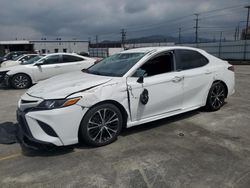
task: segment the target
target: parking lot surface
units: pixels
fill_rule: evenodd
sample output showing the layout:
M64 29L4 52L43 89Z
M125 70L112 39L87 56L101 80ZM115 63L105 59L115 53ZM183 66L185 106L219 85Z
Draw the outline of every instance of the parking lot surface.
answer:
M250 182L250 71L250 66L235 66L236 72L236 93L227 99L226 103L222 109L216 112L207 112L203 110L197 110L169 118L125 130L115 143L95 149L82 145L58 148L50 151L34 151L21 148L19 144L6 145L0 144L0 187L119 187L123 188L130 187L149 187L161 188L174 187L178 188L189 187L195 188L210 187L249 187ZM0 89L0 126L7 123L16 124L15 112L18 99L26 90L14 90Z

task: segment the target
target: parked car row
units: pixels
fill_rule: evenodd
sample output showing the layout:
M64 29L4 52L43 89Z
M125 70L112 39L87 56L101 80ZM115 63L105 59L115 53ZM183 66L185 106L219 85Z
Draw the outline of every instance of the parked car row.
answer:
M18 103L17 117L21 130L20 139L22 143L30 146L45 145L65 146L77 143L81 141L93 146L101 146L109 144L116 140L123 127L130 127L204 107L211 111L219 110L223 105L226 98L234 93L234 70L232 65L207 53L203 50L186 47L157 47L151 48L132 49L111 56L93 65L93 60L77 56L62 54L54 54L43 57L33 65L21 65L6 73L6 81L17 88L23 88L33 83L39 82L27 91L21 98ZM55 74L77 69L79 71L59 75L46 80L43 80ZM70 60L76 58L80 61L74 63ZM20 71L30 70L20 74ZM86 67L83 62L88 62Z
M22 56L15 61L7 62L4 65L5 68L0 67L0 81L4 82L5 85L10 86L17 89L22 89L27 88L39 81L44 80L56 75L65 73L84 69L89 67L93 65L96 60L88 57L84 57L76 54L62 53L57 53L53 54L49 54L44 56L38 55L26 55ZM27 61L22 61L25 57Z
M30 59L31 59L39 55L37 54L24 54L26 55L22 55L18 56L12 60L7 60L3 62L0 64L0 68L4 68L18 65L29 60Z
M5 56L0 58L0 64L5 61L10 60L12 60L17 57L21 55L28 54L34 54L34 52L30 51L13 51L15 52L10 52L5 55Z

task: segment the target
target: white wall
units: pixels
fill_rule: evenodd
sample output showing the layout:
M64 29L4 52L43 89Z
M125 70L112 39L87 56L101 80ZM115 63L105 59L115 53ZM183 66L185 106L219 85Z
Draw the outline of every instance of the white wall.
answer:
M34 50L37 50L41 52L41 54L43 49L47 51L44 53L54 53L56 48L57 50L58 48L58 52L63 52L63 49L66 49L68 53L72 53L73 52L77 53L82 52L88 52L88 42L86 41L32 41L30 42L34 44Z
M124 48L108 48L108 55L110 56L120 52L124 51Z
M204 50L218 57L223 59L242 60L245 58L246 60L250 60L250 40L244 41L245 40L240 40L238 41L218 42L201 43L195 44L196 43L177 44L183 46L196 47ZM175 44L173 43L168 43L162 42L164 43L144 43L126 44L126 48L133 48L159 46L172 46Z

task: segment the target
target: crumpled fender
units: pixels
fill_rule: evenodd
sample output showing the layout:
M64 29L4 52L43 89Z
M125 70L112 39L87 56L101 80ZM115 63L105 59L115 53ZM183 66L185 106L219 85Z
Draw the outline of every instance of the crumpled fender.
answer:
M90 89L78 92L71 95L68 97L77 97L82 96L82 98L77 104L83 107L85 107L89 108L101 102L110 100L113 101L117 102L123 106L129 116L128 97L126 81L124 77L124 79L110 82L98 85L98 86L90 88Z

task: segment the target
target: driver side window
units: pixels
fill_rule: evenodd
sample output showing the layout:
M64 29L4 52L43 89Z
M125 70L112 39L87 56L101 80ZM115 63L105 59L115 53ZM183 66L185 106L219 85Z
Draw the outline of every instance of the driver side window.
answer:
M174 70L173 65L173 55L171 52L167 52L162 54L161 54L154 57L145 63L134 73L133 77L138 77L142 76L147 77L156 75L173 71Z
M44 60L43 64L46 65L51 64L55 64L60 63L60 56L58 55L53 55L48 57Z

